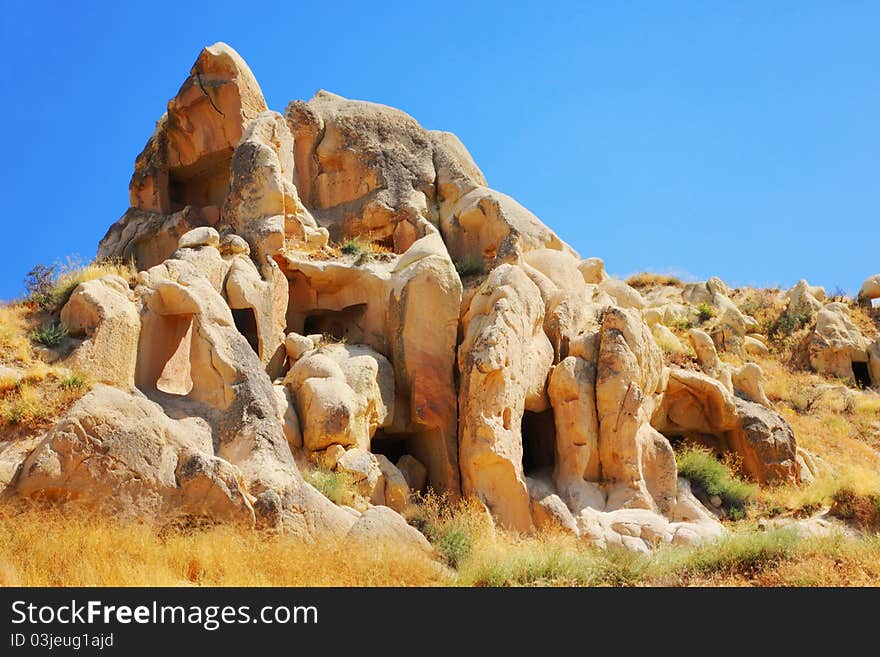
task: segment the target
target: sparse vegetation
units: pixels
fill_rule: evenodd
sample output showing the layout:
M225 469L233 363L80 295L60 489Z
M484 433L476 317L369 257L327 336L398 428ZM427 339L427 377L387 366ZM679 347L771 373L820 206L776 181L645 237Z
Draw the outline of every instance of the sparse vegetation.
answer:
M345 255L358 256L373 254L389 253L391 251L386 247L363 237L358 236L346 239L339 244L337 248L340 253Z
M52 348L58 346L68 334L68 329L61 322L48 322L42 326L31 331L30 337L33 342Z
M717 315L717 310L712 306L706 302L702 302L697 305L698 319L701 324L708 321Z
M456 569L468 559L480 538L491 533L491 526L483 511L475 502L469 501L451 502L447 496L430 493L420 499L419 504L413 507L408 515L409 522L424 533L447 563Z
M355 507L358 496L354 480L348 473L331 471L324 468L316 468L314 469L304 469L302 473L305 480L313 486L326 497L336 504Z
M757 487L737 477L726 463L719 460L707 449L689 446L677 451L676 456L680 475L690 480L696 491L701 491L710 496L717 496L721 499L722 507L732 520L744 518L747 507L757 492Z
M461 277L464 277L483 274L485 270L485 266L482 258L477 256L466 256L454 262L456 270Z
M833 496L833 504L829 512L832 515L841 519L850 521L862 529L873 531L880 531L880 494L859 494L848 488L844 487L835 492Z
M120 260L98 260L84 265L77 257L71 257L63 264L54 264L50 266L38 264L30 271L25 281L25 286L28 294L27 302L40 309L52 313L57 313L66 304L76 287L81 283L111 274L120 276L131 284L136 278L137 272L132 263L125 263Z
M812 319L810 313L796 313L792 314L786 313L782 313L769 331L769 337L772 339L778 339L790 336L795 332L806 326Z
M639 289L664 286L683 287L684 283L678 277L667 274L658 274L643 272L633 275L626 279L626 283L632 287Z

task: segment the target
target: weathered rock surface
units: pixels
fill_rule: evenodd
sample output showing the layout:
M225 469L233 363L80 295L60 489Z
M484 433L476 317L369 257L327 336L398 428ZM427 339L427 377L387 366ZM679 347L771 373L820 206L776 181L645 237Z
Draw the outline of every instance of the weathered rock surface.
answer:
M60 316L75 336L64 364L84 370L101 384L77 403L37 444L14 450L0 444L0 481L11 495L79 503L136 516L202 515L280 529L305 537L332 535L348 540L391 541L431 553L430 544L400 516L425 489L476 498L506 528L522 531L555 527L601 546L646 551L664 543L687 544L713 539L725 531L679 477L668 435L739 453L747 472L761 482L791 481L808 467L786 422L770 408L757 364L725 365L717 353L766 354L766 344L754 332L758 324L730 301L734 293L720 280L637 289L608 275L600 258L583 259L514 198L492 189L464 146L453 134L426 130L400 110L320 92L307 102L292 101L283 115L269 110L252 72L234 50L220 42L203 50L136 162L130 186L130 208L100 242L99 257L131 259L140 271L134 291L121 279L107 277L79 285ZM880 372L880 348L859 340L835 303L820 309L825 293L801 282L788 294L790 311L818 313L813 352L822 371L840 372L858 357ZM348 474L357 489L359 510L337 507L302 480L296 464ZM691 369L667 366L657 341L674 354ZM697 363L679 339L682 328L699 324L689 335Z

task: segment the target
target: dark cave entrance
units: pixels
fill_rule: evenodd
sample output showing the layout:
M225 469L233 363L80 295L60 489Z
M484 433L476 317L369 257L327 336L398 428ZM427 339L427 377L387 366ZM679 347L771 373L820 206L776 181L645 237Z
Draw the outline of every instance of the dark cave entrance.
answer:
M528 476L542 472L552 471L555 464L556 436L554 412L550 409L539 413L525 411L522 418L521 429L523 454L522 461L524 474Z
M319 334L332 336L336 340L344 340L350 343L358 343L363 342L363 331L361 327L367 308L367 304L363 303L346 307L341 310L316 310L311 312L304 321L302 334L307 335Z
M380 428L375 433L371 440L370 447L370 451L374 454L380 454L385 456L391 463L396 464L403 455L410 453L409 444L410 434L387 434L384 430Z
M191 165L171 168L168 172L168 195L172 212L177 211L186 206L205 207L211 206L222 207L225 199L230 179L230 168L233 150L229 148L218 152L207 154Z
M232 309L232 313L235 325L238 330L246 339L255 353L259 354L259 336L256 315L253 309L249 307L240 309Z
M857 387L861 389L870 388L872 384L868 364L867 362L858 362L852 361L852 369Z

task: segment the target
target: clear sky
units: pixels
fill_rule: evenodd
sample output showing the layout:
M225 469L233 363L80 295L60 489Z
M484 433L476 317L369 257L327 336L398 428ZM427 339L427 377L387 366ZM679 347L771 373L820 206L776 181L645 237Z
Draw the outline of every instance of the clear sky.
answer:
M132 164L203 46L222 39L237 49L255 72L271 108L282 112L291 99L308 99L319 88L404 109L427 128L453 131L463 140L493 187L514 196L585 256L603 256L608 270L620 276L642 270L683 273L695 280L717 274L732 284L791 285L799 278L855 293L863 279L880 268L880 3L836 1L670 2L250 2L144 2L84 3L4 0L0 9L4 137L0 166L0 299L18 296L29 267L75 254L90 260L107 228L126 211Z

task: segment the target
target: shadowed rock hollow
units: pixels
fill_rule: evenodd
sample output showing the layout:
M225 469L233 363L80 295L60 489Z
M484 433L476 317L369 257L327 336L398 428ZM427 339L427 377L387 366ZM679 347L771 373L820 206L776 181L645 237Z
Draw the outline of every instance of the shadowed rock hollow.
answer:
M80 285L61 315L83 335L68 358L100 381L28 454L7 492L14 496L74 500L125 514L207 516L275 527L304 536L385 534L424 543L400 516L374 507L404 511L412 494L426 487L478 499L504 528L527 531L555 524L599 545L644 550L657 543L693 543L725 531L679 476L669 438L686 438L739 456L747 473L758 482L796 482L804 466L792 430L764 396L760 367L750 362L738 368L719 362L717 349L746 351L763 348L752 319L739 311L717 278L654 299L607 275L599 258L584 259L512 197L492 189L462 143L453 134L426 130L402 111L319 91L310 101L292 101L283 115L268 109L253 73L235 51L221 42L203 50L136 162L130 186L131 206L100 242L99 257L132 260L140 273L134 290L113 276ZM843 368L869 351L835 309L816 304L820 318L811 355L822 368ZM700 366L688 369L667 365L656 340L701 303L718 309L711 333L693 330L690 338ZM300 470L317 466L352 475L368 511L334 505L303 480Z

